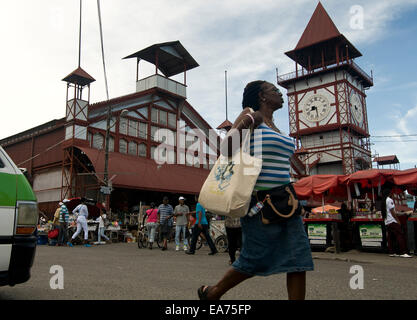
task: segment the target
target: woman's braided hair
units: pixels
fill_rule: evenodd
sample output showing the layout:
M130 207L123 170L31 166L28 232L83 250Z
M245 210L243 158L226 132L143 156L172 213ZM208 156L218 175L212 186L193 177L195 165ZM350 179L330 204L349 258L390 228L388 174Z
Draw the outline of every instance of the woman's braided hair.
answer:
M246 86L243 93L242 108L244 109L247 107L251 107L254 111L258 111L260 109L259 100L259 94L262 90L262 85L267 82L265 81L264 81L259 80L248 83Z

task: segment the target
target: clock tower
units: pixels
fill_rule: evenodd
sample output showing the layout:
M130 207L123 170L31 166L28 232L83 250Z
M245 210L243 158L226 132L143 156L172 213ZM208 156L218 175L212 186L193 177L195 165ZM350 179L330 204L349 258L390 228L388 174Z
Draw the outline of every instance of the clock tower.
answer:
M320 1L295 49L285 53L295 62L295 72L283 75L278 75L277 83L287 89L289 116L290 134L296 141L296 162L303 165L294 168L299 175L330 174L350 174L359 170L371 168L371 156L366 104L366 90L373 86L373 78L361 69L354 60L362 55L337 28L323 7Z

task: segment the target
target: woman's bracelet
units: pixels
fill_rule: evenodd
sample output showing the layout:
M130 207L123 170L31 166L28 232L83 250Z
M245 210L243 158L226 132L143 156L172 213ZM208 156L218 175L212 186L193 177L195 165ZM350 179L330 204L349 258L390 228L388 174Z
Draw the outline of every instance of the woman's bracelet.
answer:
M255 122L254 118L250 113L246 113L245 115L251 118L252 122L253 125Z

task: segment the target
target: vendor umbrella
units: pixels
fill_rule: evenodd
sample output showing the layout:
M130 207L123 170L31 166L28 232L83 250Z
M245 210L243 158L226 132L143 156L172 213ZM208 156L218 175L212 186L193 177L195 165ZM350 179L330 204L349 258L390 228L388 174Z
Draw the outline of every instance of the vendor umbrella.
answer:
M329 212L331 210L339 210L340 208L341 207L337 207L332 205L324 205L326 206L322 206L312 209L312 213L322 213Z

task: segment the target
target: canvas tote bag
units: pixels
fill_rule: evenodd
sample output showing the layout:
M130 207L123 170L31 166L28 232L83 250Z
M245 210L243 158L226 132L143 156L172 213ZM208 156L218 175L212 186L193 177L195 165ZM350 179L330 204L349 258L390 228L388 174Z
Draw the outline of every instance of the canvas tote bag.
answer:
M250 138L252 130L242 130L243 137L242 142L242 148L232 157L227 157L220 155L205 182L200 192L199 201L202 206L207 210L218 215L228 216L234 218L246 216L249 208L252 192L262 168L262 159L250 155Z

